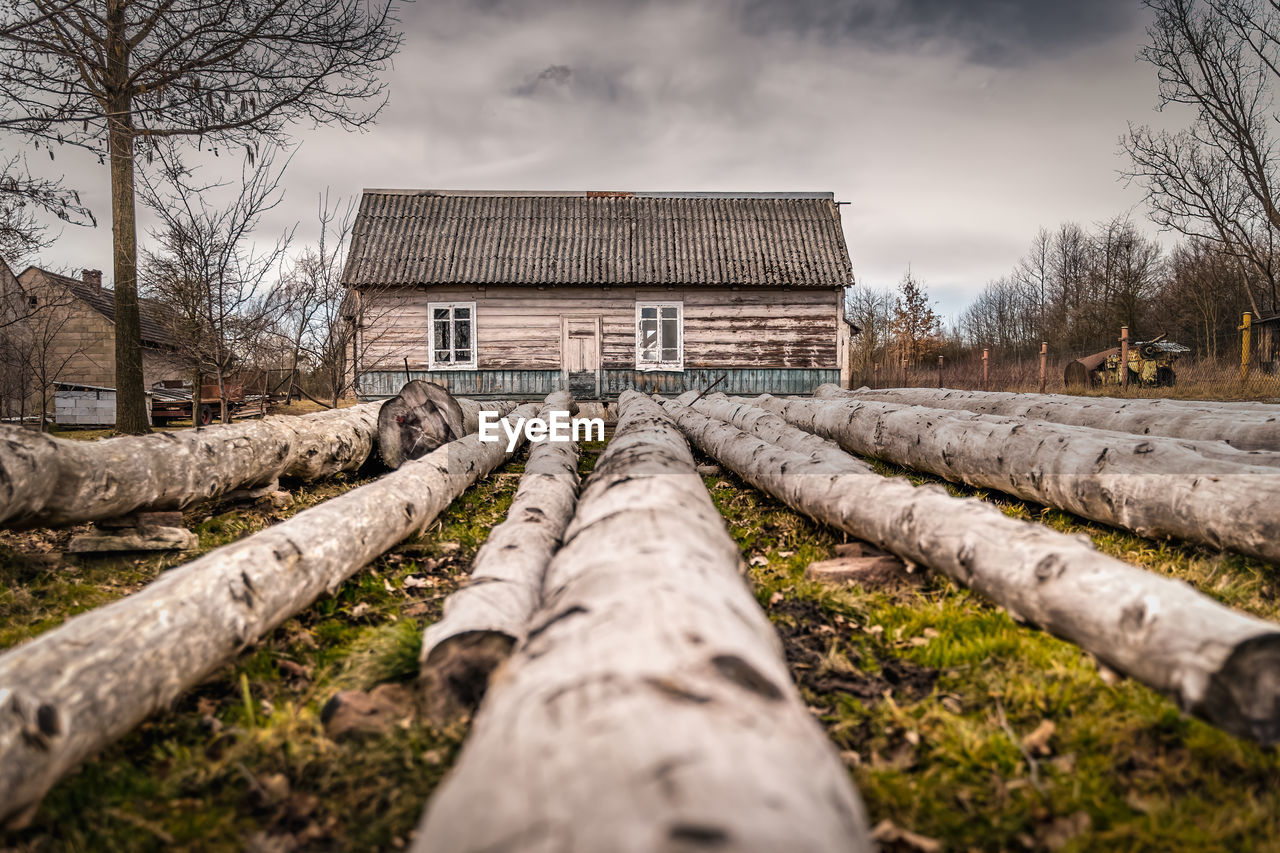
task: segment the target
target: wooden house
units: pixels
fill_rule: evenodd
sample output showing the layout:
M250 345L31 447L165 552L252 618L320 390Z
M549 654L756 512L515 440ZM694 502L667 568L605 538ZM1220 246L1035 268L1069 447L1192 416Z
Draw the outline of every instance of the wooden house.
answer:
M684 193L365 190L358 212L343 280L355 332L350 351L361 397L394 395L408 378L427 378L464 395L536 398L566 386L582 399L612 398L628 388L673 394L707 387L724 375L717 389L730 393L806 394L823 383L847 381L848 328L841 311L843 290L854 282L836 203L830 193Z

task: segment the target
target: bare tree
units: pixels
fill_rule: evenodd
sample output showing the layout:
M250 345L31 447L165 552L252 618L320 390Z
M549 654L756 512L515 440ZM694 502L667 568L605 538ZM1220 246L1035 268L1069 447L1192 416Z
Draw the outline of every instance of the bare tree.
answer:
M30 255L49 243L48 228L42 218L42 214L49 214L64 222L97 225L91 210L81 204L78 192L63 187L61 182L34 177L27 168L25 161L17 154L0 163L0 258L12 261Z
M228 375L271 327L273 316L270 278L284 255L292 232L281 237L275 244L260 250L251 238L263 215L280 202L279 181L284 167L275 168L273 151L264 152L253 167L245 165L238 188L228 203L219 207L212 200L220 187L196 184L170 151L160 149L163 179L143 178L143 197L164 224L154 234L160 249L147 252L148 270L143 289L160 303L159 317L178 344L179 357L193 373L193 417L198 406L203 376L212 376L218 386L223 422L230 422Z
M877 289L864 286L856 286L845 290L844 317L860 331L850 341L851 369L865 381L869 381L876 364L886 364L891 336L892 310L895 295L886 288Z
M39 431L44 431L50 393L54 384L62 378L67 368L84 351L74 337L65 333L73 314L75 296L60 286L24 289L13 279L6 282L5 292L0 297L0 391L3 395L5 417L17 415L20 422L25 422L29 403L35 403Z
M1196 117L1190 127L1176 133L1133 127L1122 141L1132 163L1126 174L1144 186L1155 222L1187 235L1216 241L1235 259L1242 281L1258 280L1271 312L1280 308L1270 249L1280 225L1280 200L1277 196L1274 86L1280 74L1280 7L1272 0L1146 0L1155 15L1141 58L1156 68L1160 80L1160 105L1178 104L1191 107ZM1259 312L1258 300L1251 291L1254 312Z
M160 140L189 136L208 140L214 152L242 150L250 160L262 142L281 142L288 124L299 118L357 128L371 123L385 102L385 86L378 79L401 44L392 0L229 0L217 4L201 0L10 0L0 5L0 125L22 134L35 145L76 145L95 152L111 173L116 336L117 430L128 433L147 432L137 289L134 177L136 157Z

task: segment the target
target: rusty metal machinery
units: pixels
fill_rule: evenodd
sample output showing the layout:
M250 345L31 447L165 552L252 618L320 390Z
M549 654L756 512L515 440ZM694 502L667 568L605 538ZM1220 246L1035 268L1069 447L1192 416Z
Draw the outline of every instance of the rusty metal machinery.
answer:
M1128 349L1128 384L1152 387L1171 387L1176 381L1175 363L1180 355L1190 351L1188 347L1165 339L1163 334L1150 341L1135 341ZM1119 385L1123 383L1120 348L1115 347L1069 362L1064 371L1064 379L1067 386L1077 386Z

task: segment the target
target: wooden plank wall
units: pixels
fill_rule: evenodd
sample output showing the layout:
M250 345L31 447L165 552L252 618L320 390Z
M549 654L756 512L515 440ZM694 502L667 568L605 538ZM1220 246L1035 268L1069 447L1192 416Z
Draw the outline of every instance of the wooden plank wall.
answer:
M684 302L685 367L837 368L837 290L756 291L700 288L675 289L593 288L487 288L407 288L366 292L363 371L402 364L406 357L415 370L427 365L428 302L476 302L479 368L483 370L559 370L562 314L598 314L603 316L602 367L606 369L633 369L635 365L635 301L680 301Z

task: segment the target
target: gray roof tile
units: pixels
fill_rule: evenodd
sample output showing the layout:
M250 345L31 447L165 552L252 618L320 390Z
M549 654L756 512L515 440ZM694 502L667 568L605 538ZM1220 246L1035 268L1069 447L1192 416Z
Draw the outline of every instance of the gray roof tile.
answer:
M664 285L833 287L852 284L852 269L836 205L831 194L506 193L453 191L365 190L359 210L343 280L349 286L438 284L515 285Z

